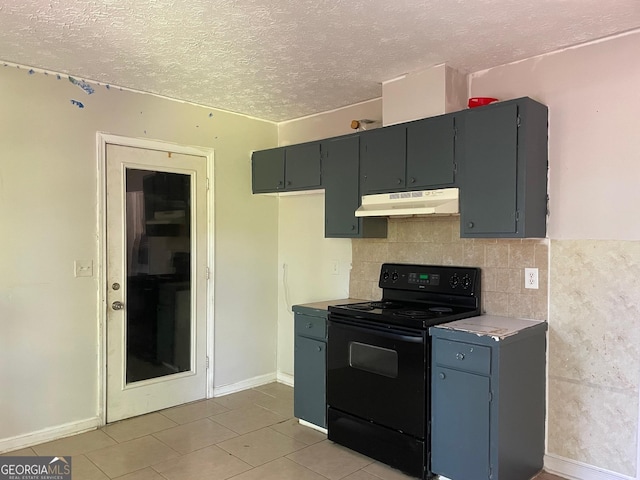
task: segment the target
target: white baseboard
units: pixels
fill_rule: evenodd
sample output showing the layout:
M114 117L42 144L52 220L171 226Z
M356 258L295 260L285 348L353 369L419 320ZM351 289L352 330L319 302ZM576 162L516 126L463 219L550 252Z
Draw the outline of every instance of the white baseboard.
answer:
M36 445L92 430L97 429L100 425L100 417L95 417L48 428L22 435L17 436L4 439L0 439L0 454Z
M316 425L307 421L301 419L297 419L300 425L308 427L323 433L325 434L329 433L327 429Z
M294 385L294 379L293 375L287 374L280 371L278 371L277 374L276 378L278 382L293 387Z
M216 387L214 385L213 394L214 397L218 397L267 384L276 381L276 374L275 372L259 376L231 384Z
M544 469L550 473L556 474L571 480L635 480L635 478L587 464L574 460L551 454L546 454L544 458Z

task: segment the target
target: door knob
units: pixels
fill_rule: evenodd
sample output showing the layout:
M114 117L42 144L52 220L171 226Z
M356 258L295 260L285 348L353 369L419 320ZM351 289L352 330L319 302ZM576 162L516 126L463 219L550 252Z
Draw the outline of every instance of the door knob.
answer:
M112 309L115 310L120 310L124 309L124 305L122 302L118 301L114 301L112 304Z

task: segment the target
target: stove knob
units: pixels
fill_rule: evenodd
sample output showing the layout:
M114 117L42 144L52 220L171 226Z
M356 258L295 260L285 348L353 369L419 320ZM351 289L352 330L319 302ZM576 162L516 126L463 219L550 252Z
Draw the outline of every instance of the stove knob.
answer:
M388 280L390 275L388 270L384 270L382 273L382 277L383 281L384 281Z
M455 288L459 285L460 281L460 280L457 274L454 273L451 277L449 282L451 287L451 288Z
M462 279L462 286L464 289L468 289L471 285L471 279L469 275L467 273Z
M397 271L394 271L391 276L393 282L396 282L398 280L399 276Z

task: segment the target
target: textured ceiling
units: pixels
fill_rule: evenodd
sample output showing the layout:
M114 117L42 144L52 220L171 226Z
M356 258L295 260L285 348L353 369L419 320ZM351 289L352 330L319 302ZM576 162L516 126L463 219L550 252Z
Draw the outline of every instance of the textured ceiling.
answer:
M381 82L444 62L463 72L472 72L640 27L640 0L113 0L0 0L0 60L37 67L107 84L117 85L276 121L291 119L381 96Z

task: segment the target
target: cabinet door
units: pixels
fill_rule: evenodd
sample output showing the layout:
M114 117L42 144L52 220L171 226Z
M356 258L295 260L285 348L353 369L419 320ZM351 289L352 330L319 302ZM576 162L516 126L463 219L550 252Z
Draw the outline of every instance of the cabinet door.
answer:
M257 151L252 154L252 177L253 193L275 192L284 189L285 165L285 152L284 148L277 148L267 150Z
M406 183L407 189L414 190L453 185L455 181L455 160L454 156L455 132L454 115L444 115L410 123L407 128L407 174Z
M517 202L518 120L518 104L511 103L505 105L482 108L466 112L464 119L464 158L462 163L461 210L461 230L464 236L472 236L476 234L494 234L498 236L513 236L517 230L516 218Z
M320 142L314 142L286 147L285 178L285 185L286 189L304 189L312 187L319 187L321 184L321 159Z
M360 197L358 191L359 161L359 137L353 136L326 142L325 158L323 160L323 171L325 191L325 237L358 236L361 222L355 215L355 210L360 206Z
M326 427L326 389L325 385L326 351L326 342L311 339L296 335L295 340L294 365L294 414L297 418L305 420L321 427Z
M477 480L489 478L490 418L490 381L488 377L435 366L432 371L432 397L431 472L457 480Z
M406 162L406 126L400 125L365 132L361 137L362 144L361 157L361 195L376 193L382 193L401 190L405 188Z

